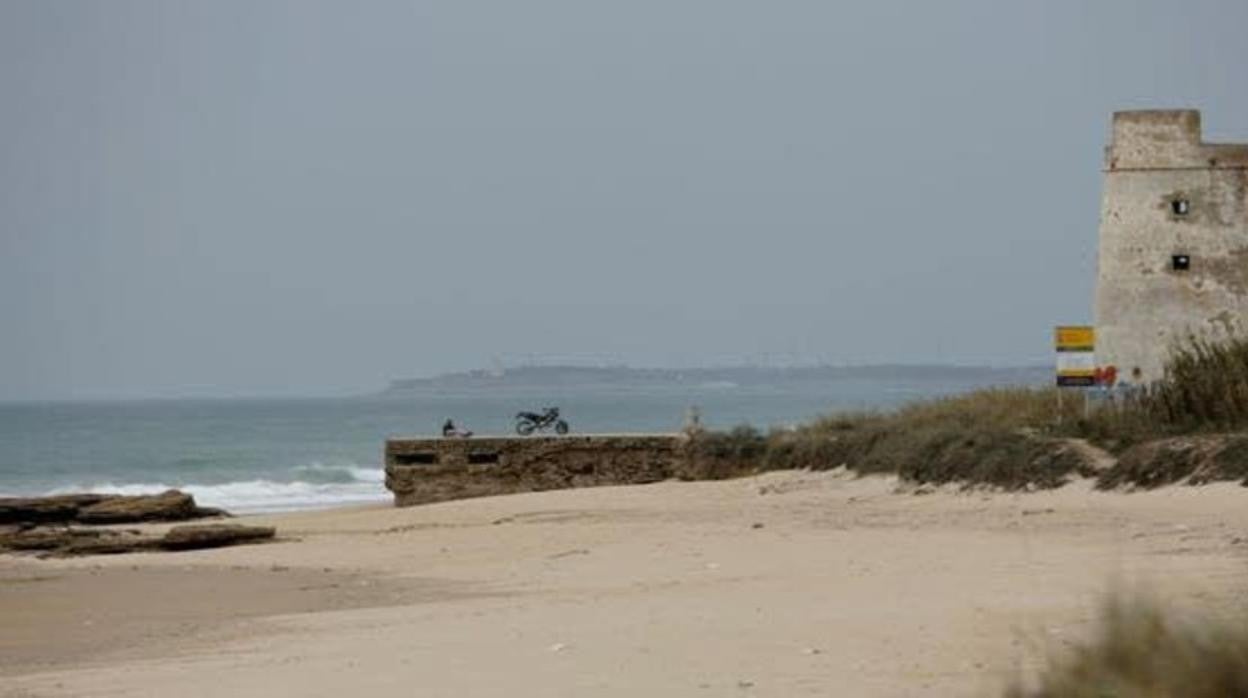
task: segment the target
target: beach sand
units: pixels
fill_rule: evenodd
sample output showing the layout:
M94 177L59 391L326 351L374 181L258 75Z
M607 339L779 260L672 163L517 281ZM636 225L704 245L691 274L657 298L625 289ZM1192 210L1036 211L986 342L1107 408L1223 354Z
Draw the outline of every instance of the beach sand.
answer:
M1248 490L1236 485L1177 487L1135 494L1093 492L1085 482L1042 493L907 492L892 478L783 471L740 480L571 490L462 501L404 509L378 507L241 518L239 522L277 525L282 542L199 552L52 560L0 557L0 696L843 696L990 695L1094 630L1098 605L1108 592L1148 591L1178 610L1233 613L1248 586Z

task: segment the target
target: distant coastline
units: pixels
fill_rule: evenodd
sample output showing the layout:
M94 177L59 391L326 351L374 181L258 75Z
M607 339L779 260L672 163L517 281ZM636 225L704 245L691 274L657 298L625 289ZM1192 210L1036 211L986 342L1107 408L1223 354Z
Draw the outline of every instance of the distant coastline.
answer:
M443 374L434 377L394 379L380 394L384 396L398 396L448 391L570 386L630 389L645 388L726 389L803 384L831 384L856 380L920 382L967 381L1007 385L1037 385L1051 381L1052 368L1046 365L1003 367L974 366L878 364L880 365L772 367L747 366L674 369L663 368L593 367L567 365L519 367L489 370L483 369Z

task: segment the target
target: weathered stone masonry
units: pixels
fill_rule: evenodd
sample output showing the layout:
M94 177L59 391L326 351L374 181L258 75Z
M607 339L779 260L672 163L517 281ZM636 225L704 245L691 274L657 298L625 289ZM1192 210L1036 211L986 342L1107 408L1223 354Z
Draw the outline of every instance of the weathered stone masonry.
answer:
M1151 381L1162 377L1165 357L1173 343L1193 334L1216 338L1248 331L1248 144L1212 144L1202 142L1200 112L1193 110L1123 111L1113 116L1112 141L1105 151L1104 184L1100 225L1096 300L1097 354L1099 365L1116 367L1121 378L1133 381L1133 370L1139 369L1138 380Z
M658 481L677 476L690 457L689 438L681 434L657 434L653 435L586 435L558 436L390 439L386 444L386 487L394 493L396 506L407 506L472 497L604 485L638 484Z

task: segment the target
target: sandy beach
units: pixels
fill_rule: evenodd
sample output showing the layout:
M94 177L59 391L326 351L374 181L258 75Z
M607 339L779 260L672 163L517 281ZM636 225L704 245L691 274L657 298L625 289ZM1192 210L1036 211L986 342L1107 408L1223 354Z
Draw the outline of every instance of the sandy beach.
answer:
M241 518L239 522L277 525L281 542L200 552L52 560L0 557L0 696L801 696L993 695L1093 629L1098 604L1109 591L1145 590L1176 608L1228 614L1240 606L1248 578L1248 490L1235 485L1171 488L1132 494L1095 492L1084 482L1049 492L1013 494L940 490L915 493L891 478L832 473L778 472L741 480L584 489L469 500L403 509L375 507Z

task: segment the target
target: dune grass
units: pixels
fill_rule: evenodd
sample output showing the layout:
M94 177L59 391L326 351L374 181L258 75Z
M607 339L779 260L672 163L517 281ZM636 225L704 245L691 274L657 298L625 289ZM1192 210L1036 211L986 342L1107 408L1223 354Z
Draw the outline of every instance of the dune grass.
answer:
M1248 426L1248 338L1236 338L1221 342L1197 337L1191 337L1172 349L1166 368L1166 376L1149 394L1142 404L1154 422L1179 431L1201 431L1234 429Z
M776 430L766 434L748 427L699 436L694 467L685 475L689 479L721 478L779 469L824 470L844 466L861 474L894 473L917 483L983 483L1011 489L1060 486L1073 472L1081 472L1083 463L1069 447L1046 436L1045 430L1035 426L1056 423L1059 405L1054 390L998 388L916 403L891 412L846 413L829 416L794 430ZM1071 404L1063 407L1073 416L1079 407Z
M1085 411L1082 396L1072 391L1059 401L1057 388L1004 387L916 402L891 411L831 414L794 430L780 430L765 434L747 426L701 437L697 446L700 457L682 477L697 479L730 477L768 470L801 468L819 470L844 466L861 474L890 473L918 483L986 484L1009 489L1057 487L1074 475L1095 475L1085 457L1069 441L1080 438L1122 455L1138 445L1163 438L1248 428L1248 340L1236 339L1218 343L1193 337L1173 350L1164 378L1149 389ZM1152 459L1108 475L1107 484L1161 484L1182 476L1178 469L1199 469L1162 451L1163 460ZM1236 449L1219 458L1243 455L1221 470L1229 475L1248 469L1248 449ZM1171 467L1165 463L1174 463L1174 472L1153 472Z

